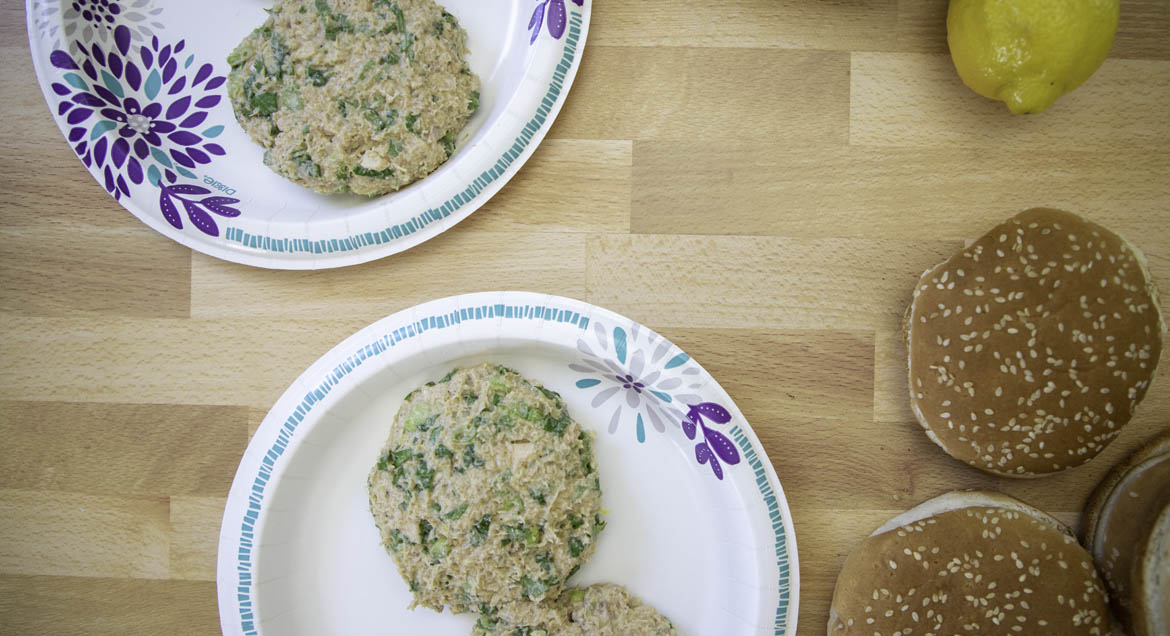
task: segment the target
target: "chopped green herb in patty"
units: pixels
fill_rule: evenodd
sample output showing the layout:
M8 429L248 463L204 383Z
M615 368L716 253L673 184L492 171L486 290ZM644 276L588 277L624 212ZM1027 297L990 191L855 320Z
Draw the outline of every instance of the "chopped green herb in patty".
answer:
M539 603L525 602L480 609L482 615L473 628L471 636L675 636L676 630L668 619L618 585L601 584L582 588L569 588L557 598ZM537 586L540 582L528 580L519 584Z
M405 581L412 583L415 604L440 610L446 605L456 612L556 597L571 575L592 555L601 528L601 494L592 447L592 435L571 419L560 396L531 382L512 370L489 363L468 369L457 369L436 383L429 383L408 395L391 425L389 437L368 478L370 508L385 544Z
M375 0L366 3L343 0L276 0L267 20L238 45L227 58L231 68L228 91L237 119L252 138L266 149L263 161L277 173L301 185L324 193L349 192L373 196L395 191L431 173L454 154L462 130L478 108L480 81L468 71L466 33L454 17L431 0Z

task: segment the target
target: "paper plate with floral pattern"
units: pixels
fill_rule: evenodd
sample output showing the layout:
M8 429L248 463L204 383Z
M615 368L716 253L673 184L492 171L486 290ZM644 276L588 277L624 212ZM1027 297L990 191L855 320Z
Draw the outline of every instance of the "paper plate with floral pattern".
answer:
M361 263L401 251L439 234L481 206L517 172L543 138L563 104L579 65L590 21L590 0L439 0L468 32L469 65L482 81L479 110L459 136L452 157L431 175L395 193L374 199L355 195L320 195L278 176L262 164L263 150L238 126L227 96L228 55L244 36L263 23L272 0L209 0L201 3L170 0L25 0L32 59L44 96L67 142L100 186L134 215L159 232L191 248L222 259L268 268L317 269Z
M378 460L395 414L408 392L455 369L489 361L506 365L561 395L572 417L596 435L595 448L606 520L594 556L569 580L570 584L620 583L671 620L681 635L793 635L796 631L798 576L796 545L788 506L773 468L753 430L730 397L703 367L663 336L618 314L577 300L522 292L485 292L435 300L384 318L343 341L304 372L271 408L243 456L228 499L221 528L217 574L221 623L225 635L320 634L468 635L477 617L408 608L412 595L383 546L369 509L366 477Z

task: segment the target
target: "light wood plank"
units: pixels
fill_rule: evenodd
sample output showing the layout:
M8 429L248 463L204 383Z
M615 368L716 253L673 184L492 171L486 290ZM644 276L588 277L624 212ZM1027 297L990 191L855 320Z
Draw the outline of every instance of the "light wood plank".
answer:
M9 115L0 119L0 204L0 227L54 227L75 237L83 237L90 226L144 229L140 222L118 205L86 171L56 125L41 93L34 74L24 28L24 13L20 1L8 0L12 6L5 7L0 15L0 28L13 31L13 36L0 38L0 54L6 62L0 66L0 108ZM170 242L158 236L160 244ZM11 21L4 18L8 15L16 16Z
M88 636L116 636L160 634L202 636L219 633L215 584L207 582L126 580L113 578L77 578L50 576L0 576L0 629L9 634L84 634Z
M1063 97L1045 112L1034 116L1012 116L1003 104L981 97L963 85L947 55L854 52L852 56L850 128L850 143L873 146L958 146L1036 151L1049 150L1164 150L1170 140L1170 118L1165 117L1165 105L1170 98L1170 61L1107 60L1100 70L1077 90Z
M647 0L640 2L622 3L594 13L589 45L656 47L741 47L759 50L772 48L838 50L889 50L897 44L895 28L897 13L897 0L846 0L832 3L806 2L799 0L732 0L716 3L699 0Z
M343 339L367 324L369 320L348 317L330 320L197 320L94 318L31 318L3 315L6 333L0 348L0 399L148 404L203 404L213 400L221 404L267 408L306 367ZM323 310L322 319L335 313Z
M0 37L5 42L17 42L21 37L25 37L25 13L23 5L19 0L4 0L0 5Z
M217 553L221 517L226 504L226 497L172 497L170 501L169 570L170 579L214 581L216 577Z
M897 315L921 272L962 246L960 241L906 241L851 239L800 239L720 236L600 235L589 238L586 278L587 299L660 329L675 326L799 329L869 330L884 317Z
M458 232L628 232L630 226L632 143L627 141L549 139L539 147L523 169L496 196L459 225Z
M1170 4L1160 0L1122 0L1118 30L1110 56L1118 58L1151 59L1170 60L1170 21Z
M897 15L897 27L898 39L895 51L906 52L920 52L942 54L948 54L946 19L949 2L940 0L898 0Z
M849 53L827 51L609 47L591 46L587 48L573 90L549 135L555 138L613 139L704 139L708 140L767 139L813 140L826 143L845 143L848 132Z
M2 489L0 493L0 574L43 574L59 576L138 578L167 578L168 505L165 499L124 498L41 491Z
M915 419L909 402L907 354L905 337L900 322L875 331L874 406L874 420L878 422L887 422L910 421Z
M267 411L263 409L249 408L248 411L248 434L249 440L254 436L263 421L264 417L267 415Z
M871 332L831 331L827 330L781 331L766 329L688 329L670 328L661 332L705 367L729 394L755 430L782 428L788 417L802 418L813 412L822 418L852 420L858 417L868 417L873 404L873 341Z
M190 306L190 250L159 235L144 225L131 228L93 229L82 236L73 228L54 226L44 228L0 229L0 310L28 315L57 316L81 311L144 317L187 317Z
M912 240L971 238L1021 210L1036 206L1060 207L1083 214L1139 242L1148 252L1170 252L1170 238L1160 231L1170 220L1170 178L1170 154L1163 152L1093 152L992 149L977 151L957 147L899 148L799 146L765 140L753 143L675 142L648 141L635 143L634 196L632 231L642 233L741 234L798 237L849 237ZM1134 182L1149 184L1135 189Z
M1073 512L1080 511L1094 486L1115 463L1130 453L1153 434L1166 428L1164 416L1152 417L1152 412L1136 417L1119 438L1097 458L1078 468L1038 479L1012 479L987 474L951 458L927 438L916 421L875 422L860 418L852 420L787 416L754 427L776 469L791 506L803 508L905 508L952 489L996 489L1046 510Z
M192 278L192 315L200 319L269 316L325 317L337 315L367 323L421 302L459 293L505 289L529 289L575 297L582 296L585 236L581 234L501 233L451 231L408 251L383 260L357 267L309 272L291 272L253 269L193 253Z
M247 410L239 407L179 406L152 404L101 404L46 402L4 402L0 404L0 462L3 487L128 496L158 497L170 494L226 495L246 438Z

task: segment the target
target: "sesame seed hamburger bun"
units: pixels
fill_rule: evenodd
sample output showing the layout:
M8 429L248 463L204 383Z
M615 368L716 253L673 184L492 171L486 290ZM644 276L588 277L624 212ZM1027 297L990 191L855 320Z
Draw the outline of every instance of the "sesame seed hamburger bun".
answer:
M921 277L906 315L909 384L912 410L929 437L949 454L970 465L1000 475L1016 477L1040 476L1080 465L1102 452L1130 419L1153 379L1160 354L1164 329L1157 295L1141 251L1110 230L1067 212L1036 207L1012 217Z
M1136 636L1164 636L1170 633L1170 504L1162 508L1139 552L1138 565L1133 578L1133 596L1132 633Z
M1150 616L1145 605L1148 599L1134 592L1137 584L1136 571L1142 563L1143 553L1157 555L1157 550L1147 550L1147 540L1160 512L1170 503L1170 431L1149 442L1126 460L1118 464L1101 482L1090 498L1085 511L1085 544L1096 564L1108 589L1115 615L1132 628L1135 633L1142 633L1136 615ZM1163 561L1163 567L1170 567L1170 561ZM1161 588L1169 594L1170 588Z
M828 636L902 636L966 634L995 635L1046 634L1106 636L1111 629L1106 594L1088 553L1077 543L1070 530L1054 518L1022 502L994 492L950 492L928 501L882 525L849 555L837 579L827 629Z

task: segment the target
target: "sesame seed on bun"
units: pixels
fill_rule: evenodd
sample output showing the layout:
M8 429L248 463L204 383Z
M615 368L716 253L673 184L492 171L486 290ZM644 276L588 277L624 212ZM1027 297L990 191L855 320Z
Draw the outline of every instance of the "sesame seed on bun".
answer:
M1143 567L1143 558L1149 558L1148 572L1155 573L1160 569L1170 568L1170 556L1151 547L1158 541L1153 530L1160 513L1170 504L1170 431L1152 440L1126 460L1118 464L1100 483L1087 504L1085 514L1085 545L1093 557L1107 587L1116 616L1131 627L1135 634L1167 634L1165 630L1155 630L1151 627L1157 608L1147 607L1153 597L1137 592L1141 578L1137 571ZM1170 598L1170 576L1163 575L1162 592ZM1142 585L1146 589L1156 589L1158 584Z
M1131 418L1153 378L1160 355L1164 330L1157 295L1141 251L1110 230L1068 212L1036 207L1012 217L921 277L906 315L909 385L912 409L929 437L953 457L988 472L1015 477L1040 476L1080 465L1102 452Z
M998 635L1057 634L1064 636L1106 636L1111 631L1106 594L1088 553L1077 543L1070 530L1054 518L1022 502L994 492L950 492L930 500L887 522L863 541L847 558L835 586L827 632L829 636L918 636L962 634Z

